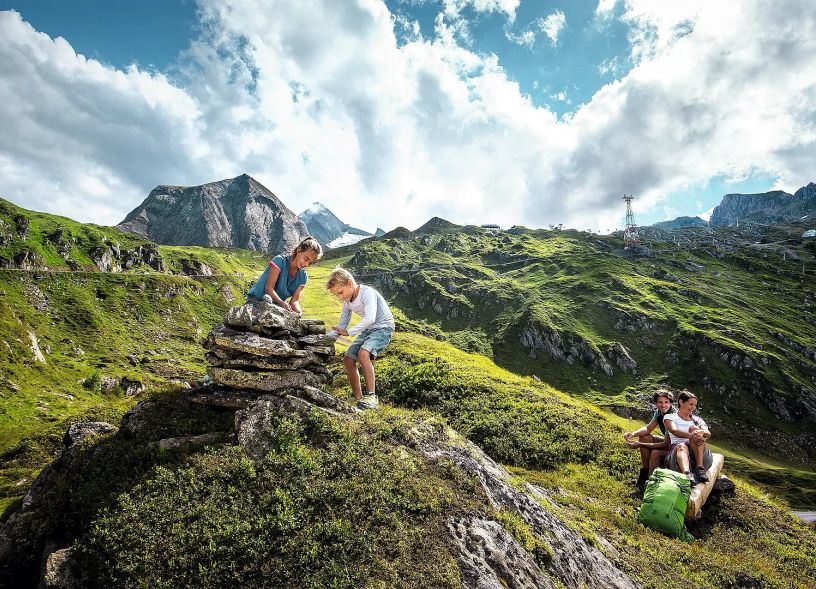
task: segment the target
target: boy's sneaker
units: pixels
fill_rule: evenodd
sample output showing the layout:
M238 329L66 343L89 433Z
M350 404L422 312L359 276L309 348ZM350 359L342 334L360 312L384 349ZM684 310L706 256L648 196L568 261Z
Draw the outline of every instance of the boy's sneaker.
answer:
M701 483L706 483L710 481L703 466L696 466L694 469L694 475L697 481Z
M698 482L693 473L688 471L687 470L684 474L688 479L692 487L697 486Z
M372 393L373 394L364 394L361 399L357 403L357 407L364 410L373 409L377 408L379 404L377 395Z

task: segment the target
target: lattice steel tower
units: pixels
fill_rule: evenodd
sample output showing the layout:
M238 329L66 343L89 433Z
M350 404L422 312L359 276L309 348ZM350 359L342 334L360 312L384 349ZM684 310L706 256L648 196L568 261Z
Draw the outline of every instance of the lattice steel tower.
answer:
M631 206L631 203L634 198L633 195L625 195L621 198L626 202L626 217L624 235L624 244L625 248L640 245L641 243L638 232L638 228L634 221L634 217Z

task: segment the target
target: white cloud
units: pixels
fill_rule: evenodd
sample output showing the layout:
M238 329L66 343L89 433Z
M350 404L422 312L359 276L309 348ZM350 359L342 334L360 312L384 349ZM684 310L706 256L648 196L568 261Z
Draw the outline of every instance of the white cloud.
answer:
M257 3L241 0L201 0L202 36L185 55L177 79L132 68L122 72L76 55L68 43L36 32L14 12L0 13L0 172L0 194L26 206L99 222L118 222L158 183L192 184L249 173L273 190L295 212L321 200L345 221L362 228L416 227L435 214L460 222L543 225L551 223L603 229L621 215L621 193L636 193L638 212L658 205L663 195L717 175L731 177L757 172L780 178L781 187L791 191L813 179L816 142L816 17L806 1L781 0L770 7L765 2L728 0L711 3L656 3L626 0L620 16L631 30L633 68L621 79L610 82L572 115L559 119L548 109L534 106L502 68L499 56L478 54L466 47L453 21L440 20L433 38L396 39L392 17L380 1L338 2L327 0ZM472 3L473 7L514 13L518 3Z
M602 76L610 75L616 76L620 72L621 68L619 61L619 56L614 57L603 61L597 68L598 73Z
M558 10L556 12L552 13L545 18L540 18L536 19L535 23L539 30L545 33L554 47L557 43L560 32L566 26L566 19L565 15L562 11Z
M610 18L614 12L615 7L617 3L617 0L598 0L598 4L595 10L596 17L603 19Z

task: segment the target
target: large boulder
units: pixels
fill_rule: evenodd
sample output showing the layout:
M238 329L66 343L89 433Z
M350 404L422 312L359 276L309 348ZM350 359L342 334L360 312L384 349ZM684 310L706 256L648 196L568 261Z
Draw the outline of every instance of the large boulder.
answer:
M210 367L206 370L215 383L222 385L240 389L248 389L271 392L289 388L316 387L321 384L320 377L309 371L300 371L284 370L265 372L252 372L226 368Z

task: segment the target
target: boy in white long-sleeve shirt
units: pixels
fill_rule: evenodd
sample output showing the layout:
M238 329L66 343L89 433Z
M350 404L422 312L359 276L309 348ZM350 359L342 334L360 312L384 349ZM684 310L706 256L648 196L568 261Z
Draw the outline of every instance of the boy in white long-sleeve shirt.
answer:
M339 325L335 326L329 334L335 337L339 335L358 335L344 355L344 364L358 407L362 409L372 409L378 406L375 384L375 375L372 360L378 356L391 340L395 327L394 318L383 296L375 289L369 286L357 283L349 271L338 267L331 274L325 287L342 301L342 309ZM357 368L358 361L363 371L366 387L366 394L362 394L360 378ZM354 326L348 329L353 312L361 316L361 320Z

